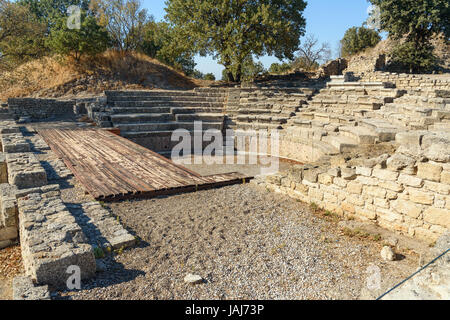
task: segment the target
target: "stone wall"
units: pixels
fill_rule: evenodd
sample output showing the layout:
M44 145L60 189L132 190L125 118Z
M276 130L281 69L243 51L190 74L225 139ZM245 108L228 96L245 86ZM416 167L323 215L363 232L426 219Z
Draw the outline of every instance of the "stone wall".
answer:
M8 105L9 111L17 121L22 117L29 118L30 121L46 119L56 117L72 115L74 112L75 100L67 100L45 99L23 98L10 98L8 101Z
M423 75L405 74L382 72L367 72L363 73L354 73L361 78L361 81L368 82L372 82L376 81L393 83L398 89L409 90L413 90L415 91L420 90L424 91L443 90L449 90L450 86L450 77L441 76Z
M345 160L341 157L332 160L328 166L316 166L312 165L296 166L288 171L255 180L255 183L265 185L269 190L283 193L307 203L313 203L322 209L337 213L345 218L372 221L387 229L411 236L430 243L435 241L450 228L450 152L448 148L450 141L450 134L421 133L419 137L415 132L409 135L405 133L398 137L398 142L401 146L394 155L385 155L372 159L357 159Z

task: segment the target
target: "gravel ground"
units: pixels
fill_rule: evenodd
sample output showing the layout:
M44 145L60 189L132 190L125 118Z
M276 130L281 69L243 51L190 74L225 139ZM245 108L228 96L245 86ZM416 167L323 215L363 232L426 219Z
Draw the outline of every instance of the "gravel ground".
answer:
M418 264L418 256L404 253L404 259L393 262L385 262L380 259L381 241L345 235L338 226L338 222L312 213L309 207L284 196L272 193L253 185L238 185L228 187L162 198L109 204L109 209L141 240L139 246L103 259L104 271L97 274L96 278L84 283L81 291L67 292L54 292L53 297L59 299L315 299L352 299L374 297L414 272ZM381 268L381 287L368 295L366 287L367 269L374 266ZM200 275L206 280L198 285L186 285L183 280L188 273Z
M24 272L22 262L21 251L20 246L15 246L0 250L0 300L7 300L12 299L12 279L16 276Z

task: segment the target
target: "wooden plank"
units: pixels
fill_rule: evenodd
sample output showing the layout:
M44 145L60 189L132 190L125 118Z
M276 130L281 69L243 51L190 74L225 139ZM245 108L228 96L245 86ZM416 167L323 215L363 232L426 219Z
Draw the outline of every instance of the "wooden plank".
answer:
M244 182L246 178L238 173L234 173L206 176L202 176L156 153L115 134L104 130L92 129L64 130L58 129L45 129L38 132L55 153L67 166L73 173L75 177L93 197L99 200L114 201L123 199L144 198L183 192L187 192L225 185Z

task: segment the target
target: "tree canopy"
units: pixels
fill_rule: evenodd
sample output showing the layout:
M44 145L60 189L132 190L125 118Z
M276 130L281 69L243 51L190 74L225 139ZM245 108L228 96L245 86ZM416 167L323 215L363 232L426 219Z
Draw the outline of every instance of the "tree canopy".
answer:
M47 39L48 46L55 52L60 54L71 55L78 61L84 55L94 55L104 51L108 48L109 42L108 32L102 27L98 25L96 20L93 16L89 16L84 11L81 16L81 27L79 30L75 29L69 29L67 25L67 17L60 18L55 26L51 31L50 35Z
M365 50L365 49L376 46L381 40L381 37L377 31L361 26L363 27L353 27L347 30L341 42L341 55L344 57L350 56Z
M0 60L2 68L8 69L24 61L42 56L45 52L44 45L44 38L46 31L46 26L38 20L36 16L25 6L5 0L0 0Z
M225 67L228 79L235 81L240 81L243 75L243 64L245 59L251 56L273 55L280 59L293 59L293 54L298 48L300 41L300 37L304 34L306 22L302 15L307 3L303 0L167 0L167 18L176 29L177 41L188 44L202 55L212 54Z
M447 0L370 0L371 3L379 8L380 28L388 32L390 38L400 40L399 44L395 47L392 53L393 59L393 63L399 65L408 65L411 72L417 72L428 71L432 69L437 60L433 53L433 47L431 43L431 38L436 34L443 34L447 40L450 36L450 2Z

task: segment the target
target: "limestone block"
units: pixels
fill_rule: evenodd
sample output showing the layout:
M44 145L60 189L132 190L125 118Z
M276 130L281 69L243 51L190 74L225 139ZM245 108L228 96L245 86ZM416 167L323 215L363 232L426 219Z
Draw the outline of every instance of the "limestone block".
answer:
M43 186L47 184L47 177L46 173L44 169L41 165L39 161L34 154L30 153L15 153L11 154L7 154L8 179L9 183L16 186L20 189L30 188Z
M329 185L333 183L333 177L327 173L322 173L318 175L318 182L321 184Z
M370 177L372 174L372 170L374 169L365 167L358 167L360 166L356 167L356 174L358 175L367 176L365 177Z
M365 186L363 189L363 193L365 193L371 196L378 198L385 199L386 197L386 190L382 188L374 186Z
M401 154L395 154L390 158L388 159L386 163L388 171L389 170L394 171L398 171L402 170L407 167L414 167L416 161L414 158Z
M416 227L418 228L414 228L414 237L418 238L418 239L426 242L431 244L438 240L438 239L440 236L440 234L434 232L428 229L421 227Z
M410 201L404 200L394 200L396 201L392 201L392 207L398 212L402 214L405 214L411 217L416 219L419 218L419 217L423 210L423 206Z
M16 133L12 134L6 134L2 135L1 141L2 145L2 151L5 153L11 153L30 152L31 148L30 149L30 144L26 141L21 133Z
M35 286L31 278L22 276L13 278L13 300L51 300L50 293L48 286Z
M417 176L420 178L437 182L439 182L441 178L441 174L443 170L443 169L442 165L431 163L419 163L418 165L418 169Z
M370 220L376 220L377 218L377 213L374 211L364 208L360 208L356 207L355 210L356 215L358 215L366 218Z
M356 181L352 181L348 183L347 187L347 191L350 193L357 194L361 194L363 186L362 184Z
M317 183L318 179L318 175L321 173L319 169L317 168L305 168L305 169L303 172L304 180L305 180L312 183Z
M333 179L333 184L338 186L342 188L346 188L348 183L349 183L349 181L342 178L337 177Z
M398 193L403 191L404 189L404 187L396 182L390 181L380 181L379 186L386 189L393 191Z
M423 214L424 218L424 221L428 223L442 226L448 229L450 229L450 210L431 207L430 207L426 209L425 210Z
M315 202L322 201L324 198L324 193L320 190L316 188L309 188L308 194L311 200L311 201Z
M353 213L351 214L355 213L355 206L348 202L345 201L341 203L341 206L344 211L348 213Z
M346 180L355 180L357 176L356 171L355 169L349 168L341 168L341 177Z
M425 181L423 188L426 190L430 191L444 195L446 195L450 194L450 184L438 183L429 181Z
M446 170L441 173L441 182L445 184L449 184L450 186L450 171L449 171Z
M39 284L58 286L65 286L68 277L67 270L69 266L78 266L81 271L81 279L87 279L95 275L96 265L92 246L88 244L85 235L59 196L52 191L48 194L41 189L41 193L32 193L18 200L20 233L23 260L26 274Z
M416 189L409 188L408 191L410 200L416 203L421 204L429 205L433 204L434 200L434 194L427 192L420 191Z
M409 175L401 173L399 176L398 181L398 182L407 186L416 187L422 187L424 182L423 179L419 178L416 176Z
M382 169L374 169L373 172L372 176L379 179L390 181L396 181L399 175L399 173L388 170Z

